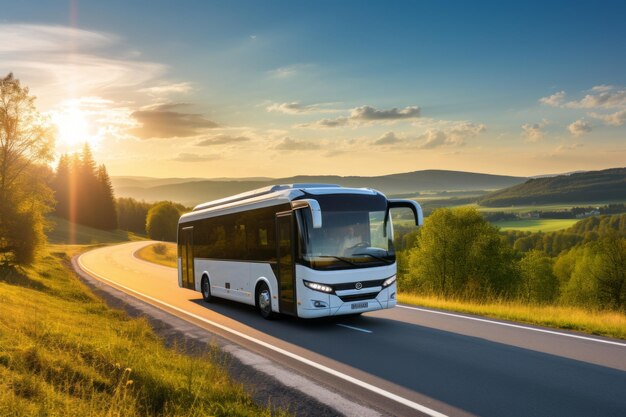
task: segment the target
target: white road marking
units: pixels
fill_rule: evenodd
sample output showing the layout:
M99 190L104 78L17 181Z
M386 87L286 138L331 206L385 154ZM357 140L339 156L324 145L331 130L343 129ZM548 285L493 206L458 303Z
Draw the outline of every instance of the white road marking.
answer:
M457 314L431 310L423 308L401 305L397 305L397 307L429 313L454 317L481 322L515 328L544 333L579 339L625 347L626 347L626 343L617 342L572 334L537 328L509 323L502 322Z
M366 333L373 333L372 331L360 328L338 323L335 325L339 326L354 330Z
M346 416L353 417L381 417L381 414L371 409L355 403L326 388L325 388L298 374L277 365L268 359L234 345L224 346L224 350L228 352L237 358L243 363L274 378L284 385L298 390L316 399L320 402L336 410Z
M146 299L193 318L225 331L293 359L363 388L432 417L449 417L444 414L375 386L343 373L283 349L275 346L223 325L182 309L125 286L115 282L93 271L85 266L82 262L82 254L78 259L78 264L83 270L96 277L128 292L136 294Z

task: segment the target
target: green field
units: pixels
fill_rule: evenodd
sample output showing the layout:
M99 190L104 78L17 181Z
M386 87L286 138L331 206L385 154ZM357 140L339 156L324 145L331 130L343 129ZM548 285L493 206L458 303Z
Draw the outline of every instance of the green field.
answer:
M575 224L580 219L521 219L517 220L513 220L493 222L492 224L504 231L511 230L517 230L533 232L550 232L568 228Z

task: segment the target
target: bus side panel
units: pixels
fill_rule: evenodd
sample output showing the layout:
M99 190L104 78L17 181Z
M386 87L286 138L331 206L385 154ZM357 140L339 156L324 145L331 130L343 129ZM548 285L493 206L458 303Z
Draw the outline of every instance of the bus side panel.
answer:
M273 296L278 294L278 290L277 279L269 263L213 260L195 258L196 274L196 286L199 291L199 283L203 274L208 274L210 280L212 296L228 299L251 305L255 305L255 289L259 279L266 281L269 285L272 295L272 306L274 311L278 311L278 298ZM229 284L229 289L226 284Z

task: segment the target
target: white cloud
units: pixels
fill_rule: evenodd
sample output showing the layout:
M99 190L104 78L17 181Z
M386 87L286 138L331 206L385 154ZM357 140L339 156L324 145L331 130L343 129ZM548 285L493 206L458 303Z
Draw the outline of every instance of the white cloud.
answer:
M592 131L592 127L590 123L584 120L581 119L574 122L568 126L568 129L571 134L578 137L584 134Z
M167 104L159 104L133 112L130 116L142 126L129 130L131 134L143 139L158 138L187 137L195 136L209 129L213 129L220 126L213 121L207 119L201 114L182 111L190 106L188 103L169 103Z
M620 126L626 123L626 109L609 114L605 114L591 113L589 115L594 118L602 120L608 125L616 126Z
M282 79L286 79L291 78L301 73L311 65L305 64L295 64L292 65L281 67L271 70L268 72L271 78Z
M17 52L21 53L36 52L50 53L56 51L70 52L85 49L96 48L109 45L118 41L117 36L106 33L90 31L64 26L25 24L0 24L0 38L2 41L0 44L0 53L8 53Z
M0 24L0 73L12 72L31 87L44 103L53 103L61 98L85 96L103 96L107 92L123 90L126 95L135 88L149 88L149 84L166 72L166 66L158 63L140 60L129 50L125 50L118 36L108 33L92 31L64 26L15 24ZM113 53L114 48L119 52Z
M394 108L386 110L380 110L366 105L351 110L351 114L350 118L353 120L372 121L381 120L394 120L416 118L420 116L420 108L416 106L408 106L403 109Z
M422 135L418 139L419 143L418 147L422 149L430 149L445 146L463 146L467 138L475 137L486 130L486 126L483 124L478 124L470 122L458 122L447 129L436 129L438 128L429 129Z
M365 105L350 110L350 117L343 116L332 119L327 118L319 120L313 123L307 123L298 125L297 127L310 128L329 128L350 125L357 125L365 123L390 122L401 120L415 119L420 117L420 108L416 106L408 106L402 109L395 108L389 109L377 109L371 106Z
M303 151L316 150L322 148L319 144L307 141L293 139L289 137L285 137L279 144L274 147L274 149L286 151Z
M195 144L197 146L207 146L224 145L239 144L244 142L248 142L252 139L247 136L236 136L221 134L210 138L206 138Z
M376 145L390 145L398 143L404 141L398 137L394 132L391 131L386 133L376 140L373 144Z
M571 101L565 104L565 107L572 108L582 108L586 109L595 108L618 108L626 106L626 89L617 89L614 87L610 90L606 90L607 86L602 86L602 90L595 90L592 94L588 94L579 101Z
M421 149L432 149L442 147L457 147L464 146L467 139L477 136L486 130L485 125L464 121L459 121L453 122L447 121L440 121L439 127L432 127L425 130L424 133L417 135L397 134L392 131L387 132L377 139L372 142L373 145L395 145L401 148L414 147Z
M540 98L539 101L542 104L554 107L558 107L562 105L564 101L566 95L565 91L561 91L546 97Z
M544 138L544 132L542 129L548 124L545 120L540 123L534 123L532 124L528 123L521 126L523 131L523 136L530 142L537 142Z
M140 89L139 92L146 93L155 96L161 96L173 94L181 94L188 93L192 88L192 84L188 82L181 82L177 83L163 83L153 86Z
M561 91L547 97L540 98L539 101L542 104L554 107L560 107L576 109L609 108L620 108L626 106L626 89L620 87L605 85L599 85L591 88L590 93L578 100L565 101L566 92Z
M173 161L184 162L189 162L193 163L198 162L203 162L213 160L220 159L220 156L211 154L205 155L201 155L189 153L180 153L179 155L172 159Z
M291 102L289 103L273 103L267 106L266 109L269 112L277 112L294 115L299 114L331 113L337 112L338 110L325 107L333 103L326 103L310 104L306 105L299 102Z
M602 92L609 91L615 88L613 87L615 86L607 85L600 85L592 87L591 91L595 91Z

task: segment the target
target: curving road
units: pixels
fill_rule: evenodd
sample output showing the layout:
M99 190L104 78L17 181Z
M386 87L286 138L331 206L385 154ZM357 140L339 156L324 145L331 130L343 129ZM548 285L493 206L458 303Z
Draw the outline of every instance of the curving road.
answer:
M467 416L612 416L626 416L626 342L431 310L402 306L353 318L340 317L313 321L284 318L273 321L265 321L249 306L223 301L205 305L199 292L178 288L176 270L142 261L133 255L138 249L154 242L135 242L92 250L78 259L79 267L94 277L275 362L297 374L303 375L366 406L394 415Z

